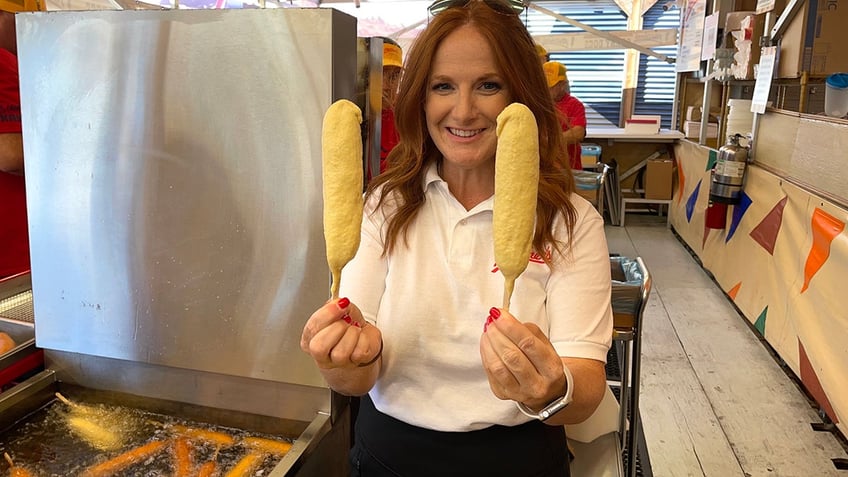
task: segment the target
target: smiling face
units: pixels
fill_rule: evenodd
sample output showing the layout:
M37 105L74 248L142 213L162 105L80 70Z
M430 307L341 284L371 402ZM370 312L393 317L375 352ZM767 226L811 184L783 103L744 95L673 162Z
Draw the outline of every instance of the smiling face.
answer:
M492 168L497 145L496 126L497 115L510 103L510 94L498 68L491 47L482 35L473 26L464 26L453 32L444 39L437 50L433 61L425 103L425 114L428 131L434 143L444 157L444 168L474 169L482 166Z

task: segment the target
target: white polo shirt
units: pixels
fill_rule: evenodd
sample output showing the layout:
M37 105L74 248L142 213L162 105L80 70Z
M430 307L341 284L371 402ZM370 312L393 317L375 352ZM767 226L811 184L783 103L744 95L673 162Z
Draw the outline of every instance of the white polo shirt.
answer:
M502 306L504 280L494 262L491 197L468 212L452 195L433 164L424 180L425 202L407 233L408 247L401 240L392 255L381 258L386 215L373 209L377 201L373 196L366 205L360 249L342 273L341 292L360 308L367 320L381 329L384 343L381 373L370 395L379 411L412 425L440 431L470 431L498 424L511 426L528 421L512 401L499 400L491 392L479 352L479 343L490 308ZM578 215L568 256L555 258L554 272L537 256L530 255L527 269L517 280L509 311L521 321L536 323L549 337L560 356L588 358L605 361L611 342L612 317L610 265L602 218L588 202L575 194L571 197ZM560 219L555 234L565 243L568 236Z

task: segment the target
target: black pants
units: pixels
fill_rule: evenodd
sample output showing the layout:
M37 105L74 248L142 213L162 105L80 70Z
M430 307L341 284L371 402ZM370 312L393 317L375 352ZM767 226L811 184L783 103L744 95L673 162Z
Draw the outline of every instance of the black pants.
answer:
M570 477L567 444L563 427L547 425L538 421L532 421L515 427L495 426L472 432L442 432L429 430L410 425L379 412L369 397L363 396L355 426L355 443L350 455L352 477L476 477Z

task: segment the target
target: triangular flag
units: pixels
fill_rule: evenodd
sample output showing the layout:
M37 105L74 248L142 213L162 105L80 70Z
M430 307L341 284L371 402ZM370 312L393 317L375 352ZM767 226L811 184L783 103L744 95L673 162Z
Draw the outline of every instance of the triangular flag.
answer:
M677 167L678 175L678 193L677 202L679 203L683 196L685 181L685 176L684 172L683 167Z
M765 330L768 307L767 305L760 314L756 320L754 324L755 328L760 332L761 336L765 337Z
M838 417L834 411L830 402L812 365L808 358L807 354L803 345L799 339L799 360L800 376L802 383L818 404L835 425L839 423Z
M776 240L782 224L782 214L788 198L785 195L772 209L755 228L751 231L750 236L773 256Z
M698 198L700 188L702 181L699 181L695 189L692 193L687 201L686 206L686 212L687 222L691 223L691 219L694 211L694 208Z
M708 160L705 171L709 171L712 170L715 166L717 162L717 151L711 149L709 152Z
M727 292L728 295L734 302L741 287L742 284L743 283L739 282Z
M729 230L725 240L727 243L732 238L742 218L752 202L751 199L743 190L740 195L740 203L734 206Z
M845 228L845 224L817 207L813 213L811 226L812 230L813 240L812 246L807 258L804 270L804 283L801 290L801 294L807 289L812 278L815 274L823 265L829 257L830 246L834 238L842 232Z

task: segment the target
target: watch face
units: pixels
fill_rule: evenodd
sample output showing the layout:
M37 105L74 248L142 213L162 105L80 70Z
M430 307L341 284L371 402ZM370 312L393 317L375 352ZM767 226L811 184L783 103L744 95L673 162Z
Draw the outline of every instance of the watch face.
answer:
M571 396L565 396L553 402L544 408L539 414L539 420L545 420L558 412L567 406L571 401Z
M573 384L573 379L570 371L567 366L563 366L566 382L565 395L555 400L549 404L538 413L534 412L521 402L514 401L521 413L529 417L543 421L552 416L566 407L572 402Z

